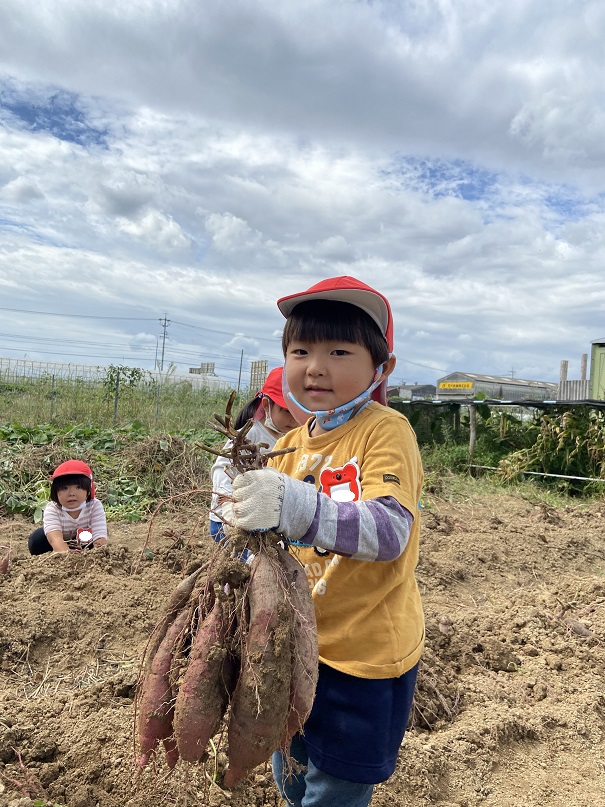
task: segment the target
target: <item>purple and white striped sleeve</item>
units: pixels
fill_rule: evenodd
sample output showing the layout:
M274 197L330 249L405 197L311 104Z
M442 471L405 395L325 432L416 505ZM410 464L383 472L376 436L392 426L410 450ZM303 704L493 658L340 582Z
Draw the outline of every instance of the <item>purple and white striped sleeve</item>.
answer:
M412 514L392 497L382 497L366 501L348 502L339 502L316 490L312 485L287 477L279 529L288 538L325 549L344 556L366 561L391 561L400 556L406 548L413 520Z

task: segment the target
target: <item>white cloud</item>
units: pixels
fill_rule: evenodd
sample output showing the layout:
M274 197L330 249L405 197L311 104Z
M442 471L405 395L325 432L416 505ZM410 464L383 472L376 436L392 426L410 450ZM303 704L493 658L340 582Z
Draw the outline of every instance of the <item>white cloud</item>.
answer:
M206 217L206 228L212 238L214 248L221 252L232 252L242 248L253 247L260 244L260 238L258 233L253 231L246 222L234 215L228 214L212 214Z
M19 204L26 204L29 202L43 198L41 191L36 187L35 183L21 176L7 183L2 189L1 194L7 201Z
M137 221L122 217L118 218L117 223L118 228L123 232L150 245L159 247L165 251L175 251L189 249L190 242L176 222L170 217L158 211L149 211Z
M0 284L3 308L152 319L152 325L124 319L110 333L98 322L99 347L89 346L88 354L115 354L104 343L153 351L164 313L171 321L167 348L184 368L207 359L237 378L241 353L279 363L282 323L275 299L335 274L351 274L387 293L393 305L398 369L431 383L443 368L506 374L511 366L556 381L560 359L582 354L601 333L605 301L605 181L603 95L605 8L596 0L575 4L554 0L545 7L529 0L402 3L316 0L283 4L143 0L120 7L95 0L60 0L38 5L7 0L0 6ZM52 317L26 317L30 334L60 338L67 321ZM25 336L21 314L3 310L4 331Z

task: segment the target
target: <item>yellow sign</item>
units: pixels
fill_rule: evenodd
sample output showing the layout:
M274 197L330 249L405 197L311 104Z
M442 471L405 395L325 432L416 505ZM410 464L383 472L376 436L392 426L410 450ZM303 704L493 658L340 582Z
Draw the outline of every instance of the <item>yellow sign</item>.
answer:
M472 389L473 386L473 382L439 382L439 389Z

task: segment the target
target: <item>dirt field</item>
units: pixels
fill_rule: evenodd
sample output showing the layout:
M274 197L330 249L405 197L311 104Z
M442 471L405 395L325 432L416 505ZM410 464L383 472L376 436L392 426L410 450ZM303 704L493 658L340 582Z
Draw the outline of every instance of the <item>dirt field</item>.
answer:
M371 807L476 807L592 807L605 804L605 503L555 509L520 496L482 488L452 502L434 496L424 499L422 557L418 572L427 618L427 647L422 663L412 729L406 734L395 776L376 789ZM186 564L205 562L211 545L201 526L179 514L152 525L110 525L111 547L84 555L29 557L24 540L32 527L22 519L0 522L0 543L13 545L9 573L0 577L0 806L65 805L69 807L140 807L152 805L280 805L269 771L260 768L243 793L229 798L211 783L212 765L205 770L180 763L171 774L162 761L134 782L133 699L140 662L159 608L180 577L184 543L194 546Z

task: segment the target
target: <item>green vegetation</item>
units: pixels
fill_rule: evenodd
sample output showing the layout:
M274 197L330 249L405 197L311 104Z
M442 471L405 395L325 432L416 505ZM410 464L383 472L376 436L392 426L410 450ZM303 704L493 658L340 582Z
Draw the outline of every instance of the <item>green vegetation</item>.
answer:
M557 491L574 496L604 496L605 482L586 481L587 478L605 479L605 413L582 405L569 410L562 406L549 409L547 415L536 409L534 415L529 414L532 410L518 412L500 411L494 406L478 405L473 465L493 469L494 482L513 484L533 479L531 484L546 490ZM455 405L441 408L398 406L410 419L416 431L423 456L428 485L438 489L448 475L472 472L476 475L482 472L479 467L469 468L470 423L468 409L462 411ZM566 479L561 477L583 477L578 479ZM539 474L554 474L550 478Z
M31 428L12 423L0 428L0 511L25 514L39 521L49 495L49 479L55 467L68 458L84 459L93 469L98 496L102 500L109 518L136 521L148 516L161 500L192 489L209 490L208 471L212 463L212 456L199 447L199 443L212 444L223 442L221 435L208 427L197 430L190 429L179 433L152 433L137 422L115 430L81 426L63 429L47 424Z
M210 387L194 388L193 381L174 381L168 372L161 383L147 372L136 368L111 366L104 368L105 374L96 379L67 379L51 375L31 377L0 374L0 423L8 421L24 424L50 423L54 425L67 427L75 423L83 423L97 427L125 427L135 421L150 430L171 432L191 428L201 429L206 423L208 413L223 409L230 390L214 392ZM240 405L248 396L248 390L244 390L240 397Z
M514 479L519 473L532 471L540 473L558 474L597 479L605 479L605 414L601 411L581 407L574 411L561 411L543 416L535 429L535 438L530 445L515 452L504 458L501 463L501 472L504 479ZM604 483L576 479L564 481L570 492L587 494L603 492Z
M49 478L55 466L69 458L80 458L92 465L98 492L110 519L138 521L150 515L160 501L193 489L209 495L209 469L214 458L199 445L222 443L222 436L207 426L215 412L224 413L229 392L218 394L178 387L168 390L162 404L166 422L179 424L171 429L154 423L153 404L146 420L132 419L112 426L113 412L105 409L117 386L115 373L105 384L96 384L95 399L88 388L86 400L98 402L90 419L71 401L78 418L68 422L16 415L26 396L20 388L0 393L13 395L16 416L0 428L0 513L21 513L39 522L49 491ZM426 475L426 491L439 493L456 489L457 479L488 474L492 485L521 486L528 495L535 491L587 496L604 496L605 483L556 477L528 476L530 472L605 479L605 415L589 407L549 410L548 415L528 415L528 410L498 411L496 407L478 406L473 467L469 467L470 420L467 407L408 407L395 402L391 405L407 414L418 436ZM124 375L120 388L120 405L124 411L145 398L144 380L138 375ZM181 402L195 399L195 410L186 417ZM233 405L237 412L248 396L241 396ZM77 395L81 385L72 382L70 395ZM37 392L44 389L45 380L37 379ZM64 382L66 400L69 382Z

